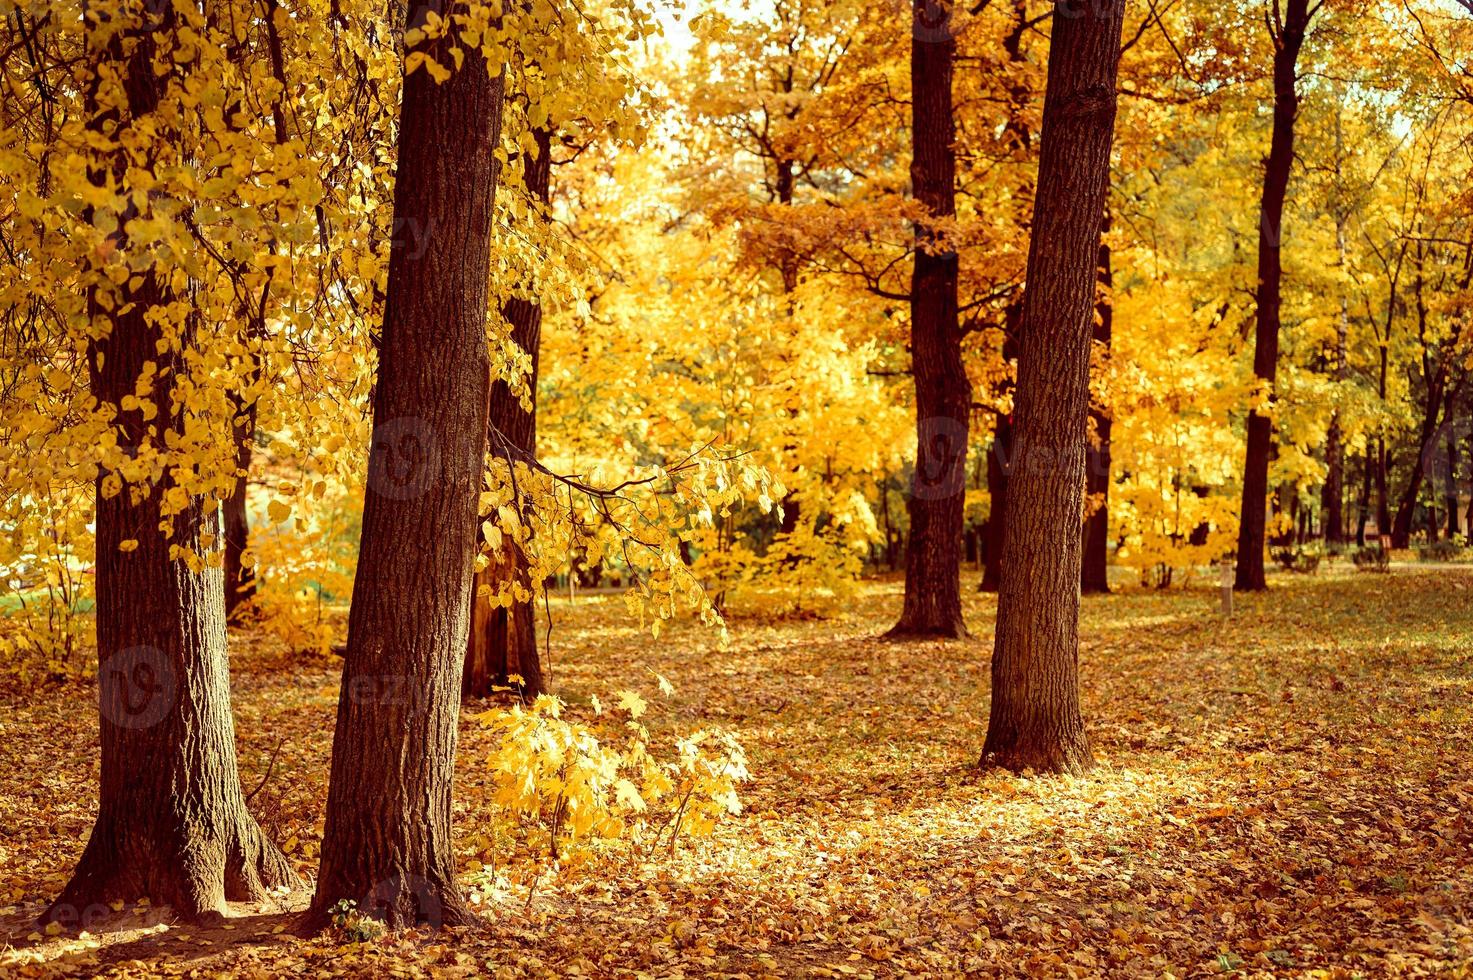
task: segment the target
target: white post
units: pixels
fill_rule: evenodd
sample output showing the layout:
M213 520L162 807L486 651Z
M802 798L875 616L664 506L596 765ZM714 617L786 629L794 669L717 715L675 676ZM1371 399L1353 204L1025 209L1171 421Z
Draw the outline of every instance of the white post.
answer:
M1230 617L1233 613L1233 589L1235 574L1235 560L1226 560L1222 563L1221 572L1221 610L1224 616Z

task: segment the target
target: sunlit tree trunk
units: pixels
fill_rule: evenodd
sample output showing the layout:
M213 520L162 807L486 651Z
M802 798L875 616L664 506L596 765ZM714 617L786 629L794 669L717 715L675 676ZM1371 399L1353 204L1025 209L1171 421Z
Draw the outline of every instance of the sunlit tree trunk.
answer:
M1080 709L1078 685L1078 624L1082 537L1080 531L1087 436L1092 305L1095 297L1102 214L1108 188L1124 0L1098 0L1055 17L1051 39L1038 182L1021 327L1015 419L1015 448L992 668L992 700L982 765L1045 772L1081 772L1093 764Z
M1309 0L1273 0L1274 80L1273 127L1262 192L1259 235L1257 305L1255 333L1254 375L1272 396L1277 373L1281 311L1283 210L1294 157L1295 126L1298 112L1297 63L1311 16ZM1249 413L1238 544L1235 589L1249 591L1266 589L1265 559L1268 476L1273 437L1271 415L1253 410Z
M106 493L101 478L97 486L95 579L101 767L98 815L73 877L45 916L52 921L89 928L108 913L109 902L148 899L189 920L222 911L226 900L259 900L272 888L297 883L289 864L249 815L239 779L230 695L222 569L217 566L221 526L217 501L196 497L167 519L162 504L171 483L149 486L123 485L120 492ZM120 444L135 448L162 437L155 431L162 424L182 436L182 420L168 417L173 371L159 370L150 399L161 411L150 423L139 409L123 409L148 363L159 364L161 328L149 320L158 309L177 300L152 271L143 270L117 288L120 295L104 305L95 290L87 299L92 322L109 321L109 332L91 342L88 354L92 392L101 404L114 406ZM89 95L94 127L117 125L120 135L157 110L167 81L153 71L156 35L143 34L126 55L116 39L103 54L118 69L126 97L126 116L114 109L97 113L97 101ZM122 163L90 173L100 186L123 175ZM200 558L192 563L170 555L176 545ZM119 252L130 249L125 230L113 239ZM168 536L159 527L166 520L173 528ZM166 359L164 368L183 369Z
M966 636L960 594L966 465L971 389L962 359L958 303L959 256L930 226L918 223L911 298L911 347L917 418L917 459L909 503L910 531L906 557L905 597L901 617L888 636ZM944 221L955 214L955 134L951 92L955 44L948 6L915 0L911 60L913 157L911 171L914 196L933 220Z
M519 549L508 542L484 570L476 575L474 603L463 680L463 694L474 697L487 697L498 687L510 687L528 701L549 690L538 651L535 608L531 600L493 606L490 600L505 582L516 582L530 593L535 591L529 576L529 563ZM526 298L512 298L505 304L504 314L511 327L511 338L532 360L527 380L532 403L525 408L517 394L501 380L493 382L490 405L490 426L499 436L492 434L491 453L506 456L499 443L503 438L527 457L536 455L536 396L539 373L542 304ZM533 133L539 152L524 156L527 191L544 205L549 202L551 166L551 131L541 127Z
M503 91L501 74L491 75L477 49L468 47L462 65L441 85L422 69L404 78L394 201L395 238L390 253L386 306L373 408L373 441L334 743L318 886L304 926L324 926L334 905L348 899L393 927L462 923L470 919L454 874L451 798L463 659L468 633L479 491L482 484L489 412L490 368L486 330L493 204ZM426 51L442 65L453 66L454 35L426 43ZM421 25L432 9L450 17L440 4L420 1L409 9L408 24Z

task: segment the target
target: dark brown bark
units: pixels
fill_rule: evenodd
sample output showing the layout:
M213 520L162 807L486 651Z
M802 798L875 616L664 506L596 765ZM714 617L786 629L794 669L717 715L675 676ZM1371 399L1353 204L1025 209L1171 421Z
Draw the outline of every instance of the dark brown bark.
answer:
M1274 0L1275 19L1279 25L1275 33L1273 126L1268 160L1265 169L1260 216L1254 374L1272 396L1277 374L1281 307L1282 273L1281 243L1284 205L1294 157L1295 125L1298 112L1297 63L1306 35L1311 14L1309 0L1286 0L1280 16L1280 0ZM1237 554L1235 589L1251 591L1266 589L1265 558L1268 475L1273 436L1271 415L1254 410L1249 412Z
M229 621L236 621L247 607L256 590L256 576L254 570L243 565L243 556L249 546L250 530L247 509L247 494L252 463L257 411L255 400L248 405L236 405L237 414L232 430L237 452L236 457L237 475L233 494L223 502L224 520L224 546L223 565L226 613Z
M1080 709L1078 685L1078 621L1082 539L1080 525L1086 453L1092 306L1095 296L1102 213L1108 188L1124 0L1096 0L1087 4L1057 6L1051 40L1038 181L1020 335L1015 423L1015 460L1010 480L1007 530L992 668L992 701L982 765L1043 772L1082 772L1093 764Z
M464 696L488 697L498 688L511 688L523 699L532 700L549 690L538 652L535 609L530 599L493 607L491 599L505 582L516 582L530 594L535 591L529 576L529 563L518 547L508 542L476 578L471 624L462 684ZM536 455L536 396L540 365L541 303L525 298L513 298L504 305L504 315L511 327L511 338L531 359L527 381L531 397L530 408L524 407L519 396L500 378L492 384L490 405L491 453L506 457L503 440L524 456ZM549 201L551 166L551 132L544 128L533 131L538 153L523 157L527 192L545 205Z
M294 871L248 813L239 780L230 696L222 570L206 561L197 568L171 557L171 546L183 546L206 560L219 546L219 504L213 499L196 497L170 518L172 536L161 531L163 497L173 484L129 486L108 497L98 479L96 521L96 607L101 766L98 815L73 877L44 918L89 929L108 914L108 902L144 899L171 906L180 918L196 919L223 911L225 901L263 899L268 889L298 883ZM147 441L161 442L160 425L182 434L182 419L166 417L175 370L185 370L177 354L164 354L150 399L162 413L149 423L139 410L122 410L149 361L159 365L161 329L148 321L156 309L176 300L150 269L119 286L113 304L102 305L95 289L87 299L93 323L110 317L110 332L89 344L90 385L100 404L113 406L120 445L135 451ZM100 114L93 124L114 123L122 132L157 109L167 80L152 71L156 35L144 34L126 58L117 40L103 53L121 72L127 101L126 116L113 110ZM107 166L90 174L99 186L109 179ZM113 241L121 253L131 246L122 230Z
M1033 136L1028 117L1033 100L1033 93L1027 80L1027 55L1023 48L1023 39L1034 21L1029 12L1027 0L1013 0L1013 28L1003 39L1002 45L1011 67L1007 95L1007 116L1003 128L1003 141L1014 163L1021 164L1020 177L1014 189L1015 219L1023 233L1028 233L1035 193L1034 168L1032 164ZM990 504L986 535L985 563L978 591L995 594L999 589L1007 523L1008 483L1012 460L1012 413L996 413L986 475ZM1004 337L1000 354L1004 364L1015 364L1017 356L1016 337L1022 302L1012 302L1004 313ZM1010 378L1003 382L1001 394L1005 396L1013 385Z
M1364 547L1366 543L1366 529L1369 519L1373 467L1369 447L1367 452L1362 458L1363 471L1358 506L1356 537L1356 543L1358 547Z
M1333 412L1326 439L1326 480L1321 492L1322 532L1327 543L1342 544L1346 539L1344 512L1345 450L1339 407ZM1349 317L1348 300L1342 296L1334 346L1331 352L1332 376L1337 384L1343 384L1348 376L1348 343ZM1341 218L1337 223L1337 247L1340 265L1344 267L1346 260L1346 226L1348 218ZM1336 130L1338 146L1340 137L1339 118L1337 114Z
M1445 436L1446 468L1444 475L1444 506L1447 512L1446 532L1449 539L1461 533L1459 509L1458 477L1459 465L1459 454L1454 426L1448 424L1446 428ZM1451 422L1451 412L1448 420Z
M917 414L917 459L909 504L910 534L907 549L904 605L899 621L887 635L894 638L917 636L961 637L967 635L961 607L960 577L971 388L962 359L958 304L959 255L929 225L918 222L911 299L911 350ZM911 65L913 154L911 176L914 197L934 219L944 219L955 215L955 132L951 92L956 43L950 29L950 7L915 0Z
M335 735L319 880L304 929L325 925L335 904L348 899L392 927L458 925L471 919L455 879L451 801L462 666L468 634L479 491L482 485L490 398L490 367L486 331L492 216L503 93L503 77L490 75L477 49L469 48L461 66L441 85L422 69L404 78L394 203L395 238L390 253L386 306L373 408L373 442ZM441 65L453 66L449 38L427 43ZM437 4L419 1L410 7L408 23L417 26Z
M990 502L989 515L985 530L984 570L978 591L996 593L1000 588L1007 523L1008 479L1013 457L1012 416L1008 413L996 413L993 438L988 452L986 473Z
M1084 523L1081 589L1083 593L1101 594L1110 592L1108 572L1109 510L1108 506L1111 469L1111 443L1112 415L1106 406L1093 402L1089 408L1095 437L1088 444L1086 460L1086 493L1100 499L1100 505ZM1113 300L1111 294L1113 283L1112 256L1110 246L1102 235L1110 230L1110 216L1107 208L1103 223L1098 265L1099 289L1096 301L1094 343L1107 358L1111 346L1113 329Z
M1425 293L1428 284L1425 277L1428 249L1425 243L1417 243L1413 293L1421 355L1420 364L1423 389L1423 414L1408 483L1400 497L1391 532L1393 548L1405 548L1409 546L1413 520L1430 458L1436 451L1437 436L1445 417L1450 418L1467 382L1466 375L1460 377L1455 385L1451 376L1453 360L1458 356L1453 350L1429 342L1429 310ZM1463 291L1473 284L1473 249L1470 249L1460 285ZM1434 517L1429 525L1430 537L1437 538L1436 522Z

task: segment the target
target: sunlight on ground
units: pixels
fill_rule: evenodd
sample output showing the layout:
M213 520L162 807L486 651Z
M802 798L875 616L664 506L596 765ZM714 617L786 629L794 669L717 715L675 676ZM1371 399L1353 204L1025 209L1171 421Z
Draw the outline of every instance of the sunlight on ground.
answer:
M0 800L7 942L0 969L24 974L173 972L470 975L902 975L922 972L1021 975L1196 975L1241 970L1262 975L1455 975L1473 963L1472 776L1467 690L1473 673L1473 569L1404 570L1389 576L1330 575L1276 580L1268 596L1240 598L1236 616L1222 620L1214 588L1085 599L1082 662L1084 701L1100 767L1085 779L1035 779L974 771L985 728L993 599L969 596L970 641L895 645L875 640L899 607L894 584L868 585L848 617L769 623L736 617L729 649L695 624L678 624L657 642L628 622L619 596L554 600L554 681L583 718L588 695L630 686L649 694L656 730L720 725L740 734L755 778L744 790L745 813L710 839L646 857L615 850L556 869L507 849L485 793L488 734L467 718L461 743L457 808L462 864L487 923L480 929L346 946L286 939L300 895L210 928L171 926L165 911L135 909L84 938L37 935L29 921L64 882L90 826L97 737L83 685L4 692L0 758L12 778ZM279 739L281 758L253 808L307 876L315 870L338 674L337 664L272 648L259 634L236 637L233 658L243 784L256 786ZM658 700L651 669L674 681L676 696Z

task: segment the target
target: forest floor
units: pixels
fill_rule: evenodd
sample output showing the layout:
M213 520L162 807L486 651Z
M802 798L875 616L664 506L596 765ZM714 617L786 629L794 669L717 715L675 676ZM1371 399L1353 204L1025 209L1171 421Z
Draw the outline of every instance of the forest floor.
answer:
M1407 568L1382 576L1329 569L1314 577L1280 577L1224 621L1213 588L1135 591L1084 600L1083 702L1099 765L1086 779L1033 778L974 771L985 729L993 599L969 595L970 641L899 644L875 640L900 608L898 583L868 584L847 615L822 621L735 618L728 649L694 623L671 626L658 641L629 621L618 596L554 601L554 683L574 703L627 686L650 692L652 727L727 726L745 743L754 779L743 788L744 813L707 838L644 862L616 854L539 877L530 860L504 854L481 902L483 926L359 943L291 934L302 894L239 910L224 924L202 929L174 923L165 910L130 908L88 936L39 934L32 923L76 861L91 823L97 769L96 718L85 683L0 693L0 975L476 976L480 975L701 976L1361 976L1473 976L1473 568ZM340 667L328 660L290 654L256 631L233 637L234 693L244 786L257 786L279 741L280 759L252 807L308 877L315 869ZM464 715L456 800L461 859L468 876L486 855L485 727ZM656 700L651 668L674 682L676 695Z

